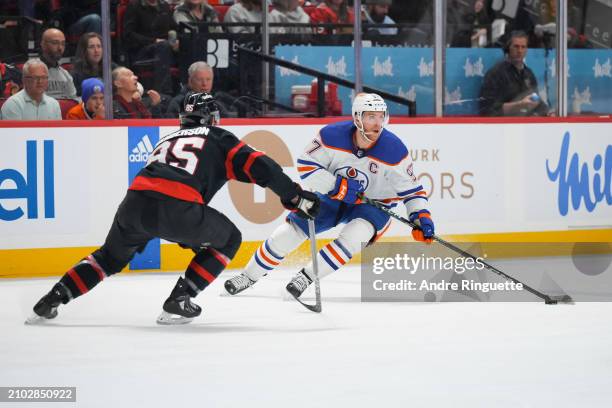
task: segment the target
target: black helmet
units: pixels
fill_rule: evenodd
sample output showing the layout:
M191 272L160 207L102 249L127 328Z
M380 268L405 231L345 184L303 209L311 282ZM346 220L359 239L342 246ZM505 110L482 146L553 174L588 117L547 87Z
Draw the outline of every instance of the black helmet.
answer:
M182 111L179 115L180 123L181 127L193 127L218 125L220 121L220 117L219 108L213 96L207 93L189 93L185 98Z

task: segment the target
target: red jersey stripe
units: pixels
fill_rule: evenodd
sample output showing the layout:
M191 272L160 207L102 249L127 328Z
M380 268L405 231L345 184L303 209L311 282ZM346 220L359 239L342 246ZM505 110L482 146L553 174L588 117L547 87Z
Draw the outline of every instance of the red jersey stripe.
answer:
M212 248L209 248L209 250L218 261L225 267L229 264L230 260L228 257L216 250Z
M214 276L204 268L200 265L198 264L194 261L193 261L189 264L189 268L193 269L196 273L208 282L211 283L215 280L215 276Z
M226 172L227 179L236 179L235 174L233 170L233 159L235 155L245 144L241 142L239 142L235 147L230 150L226 158L225 164Z
M84 283L81 278L75 270L76 269L70 269L67 273L69 276L73 281L74 282L81 293L81 295L86 293L88 292L88 288L87 287Z
M256 183L250 172L250 169L255 160L259 157L264 156L264 153L262 152L255 151L250 154L243 168L243 170L251 182L252 183Z
M150 178L142 176L136 176L128 190L147 191L155 191L168 196L189 202L204 204L203 198L197 190L190 186L182 183L161 178Z
M101 281L106 277L105 273L104 272L95 259L92 255L90 255L86 258L88 262L97 273Z

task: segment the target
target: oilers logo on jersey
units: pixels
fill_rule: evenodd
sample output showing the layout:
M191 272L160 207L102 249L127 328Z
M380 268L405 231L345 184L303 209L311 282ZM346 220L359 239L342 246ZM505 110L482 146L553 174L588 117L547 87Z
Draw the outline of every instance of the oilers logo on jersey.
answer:
M363 187L364 191L368 189L369 183L369 179L367 175L363 172L351 166L347 166L336 169L334 173L335 176L339 175L346 178L351 179L357 180Z

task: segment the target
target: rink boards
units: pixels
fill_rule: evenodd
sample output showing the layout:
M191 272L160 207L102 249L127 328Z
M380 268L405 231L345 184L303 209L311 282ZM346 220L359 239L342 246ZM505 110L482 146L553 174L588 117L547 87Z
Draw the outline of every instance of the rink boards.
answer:
M481 241L612 241L612 127L608 118L589 122L544 120L526 123L455 121L397 121L388 127L405 141L414 164L414 172L429 194L430 207L439 234L455 239ZM103 242L117 206L125 193L130 179L145 162L158 138L176 129L173 121L160 121L156 127L149 122L128 122L113 121L100 126L84 126L73 123L1 123L0 176L0 277L44 276L61 274L73 263ZM228 215L242 231L245 243L231 266L242 267L260 242L266 238L283 219L286 213L272 192L253 185L230 182L209 204ZM242 139L276 159L293 179L299 181L294 161L327 120L268 120L226 121L224 126ZM160 270L181 270L192 255L174 245L162 242ZM404 239L409 233L405 226L394 222L385 239ZM307 246L303 246L299 256L306 256ZM320 237L324 239L334 236L332 232Z

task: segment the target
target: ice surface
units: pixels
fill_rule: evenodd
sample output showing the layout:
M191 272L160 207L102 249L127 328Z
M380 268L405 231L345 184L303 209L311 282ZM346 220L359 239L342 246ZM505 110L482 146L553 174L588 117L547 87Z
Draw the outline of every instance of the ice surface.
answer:
M190 325L166 327L154 324L162 303L176 281L177 274L119 275L106 280L91 292L61 308L57 320L44 326L24 326L24 321L36 301L49 290L56 279L0 280L0 325L0 386L77 386L77 403L19 403L15 407L199 407L532 407L609 407L612 396L612 303L602 303L548 306L541 303L360 303L359 268L348 267L322 281L323 314L313 314L292 300L283 300L282 293L291 271L276 271L243 294L234 297L220 296L223 281L234 274L227 272L195 300L204 308L204 314Z

